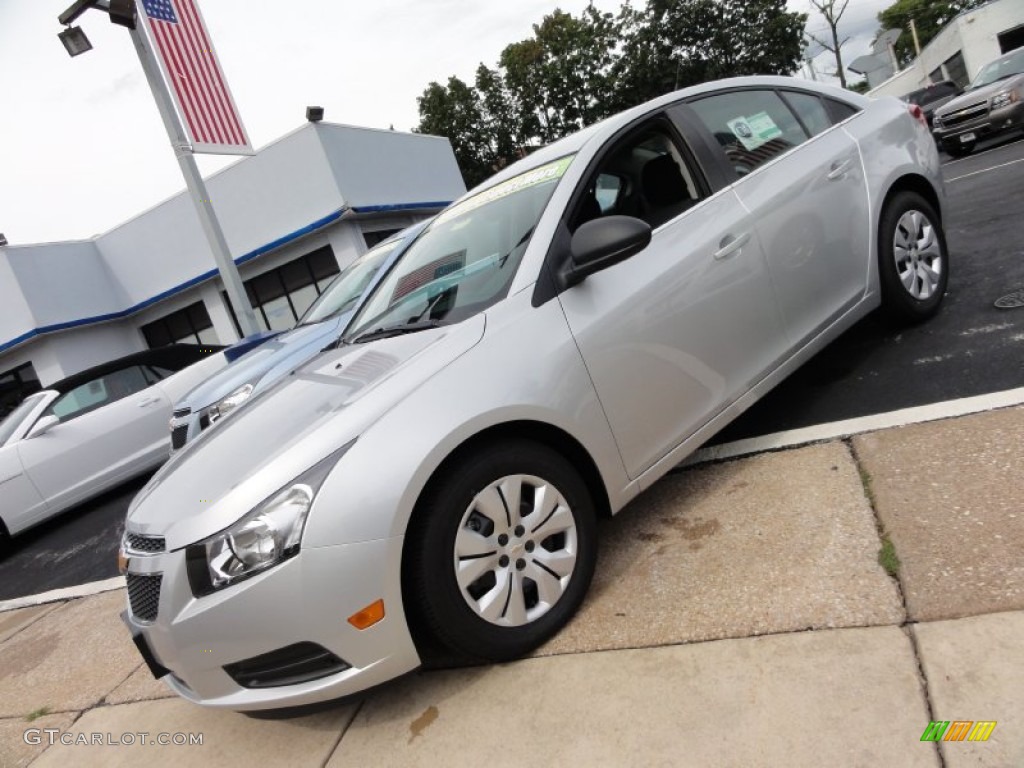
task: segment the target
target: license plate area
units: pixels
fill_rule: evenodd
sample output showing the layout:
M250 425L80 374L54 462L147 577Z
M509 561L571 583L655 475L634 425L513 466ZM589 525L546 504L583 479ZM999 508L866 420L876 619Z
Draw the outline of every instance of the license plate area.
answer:
M171 672L162 666L156 659L152 651L149 647L142 633L136 631L131 625L127 616L127 610L120 614L122 620L125 624L131 634L133 641L148 669L155 679L160 679Z
M963 133L959 138L961 143L967 143L975 141L977 137L974 132Z

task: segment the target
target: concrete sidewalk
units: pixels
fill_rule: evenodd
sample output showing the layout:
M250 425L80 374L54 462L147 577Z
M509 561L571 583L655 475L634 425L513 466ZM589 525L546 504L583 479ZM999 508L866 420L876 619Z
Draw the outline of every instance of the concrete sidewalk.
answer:
M173 696L149 677L117 616L124 604L124 590L0 613L0 766L233 765L427 766L580 765L637 766L1024 766L1024 504L1024 407L943 420L676 471L602 528L602 548L592 591L576 619L532 658L509 664L413 674L358 701L297 718L269 720L198 708ZM998 722L987 743L920 741L931 720ZM161 734L202 734L202 745L150 745ZM64 739L125 742L95 745L48 743L48 728L68 733Z

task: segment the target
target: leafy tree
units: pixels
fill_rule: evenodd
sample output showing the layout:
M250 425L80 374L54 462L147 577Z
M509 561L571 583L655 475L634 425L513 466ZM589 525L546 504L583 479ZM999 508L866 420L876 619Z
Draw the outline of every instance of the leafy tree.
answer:
M902 65L914 59L916 55L910 28L910 19L914 20L920 44L922 48L938 34L942 28L961 12L979 7L988 0L898 0L879 13L877 17L881 26L881 31L893 28L901 29L904 33L895 44L897 58Z
M617 15L599 11L591 4L577 17L557 9L533 27L532 37L506 46L495 69L479 65L473 86L453 76L445 86L432 81L418 99L421 131L449 137L467 185L472 186L534 148L556 140L620 110L683 86L734 75L791 73L798 65L803 46L802 33L807 15L786 11L786 0L649 0L643 9L635 9L626 1Z
M639 103L673 90L719 78L755 74L789 74L798 67L803 47L802 35L807 15L788 11L785 0L650 0L642 11L624 8L621 22L624 30L623 53L617 69L621 107Z

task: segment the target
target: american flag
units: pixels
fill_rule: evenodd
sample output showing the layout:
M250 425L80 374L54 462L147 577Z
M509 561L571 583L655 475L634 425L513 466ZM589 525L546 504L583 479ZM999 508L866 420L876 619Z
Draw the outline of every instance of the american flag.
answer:
M196 152L239 154L251 154L250 144L225 80L204 23L194 0L142 0L143 16L165 77L170 85L189 140Z

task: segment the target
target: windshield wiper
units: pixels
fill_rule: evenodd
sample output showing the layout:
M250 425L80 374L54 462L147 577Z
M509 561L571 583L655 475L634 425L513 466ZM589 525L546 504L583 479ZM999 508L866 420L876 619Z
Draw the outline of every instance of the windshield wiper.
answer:
M351 341L353 343L360 343L412 333L427 329L440 327L441 323L437 320L431 319L404 323L378 328L360 335Z

